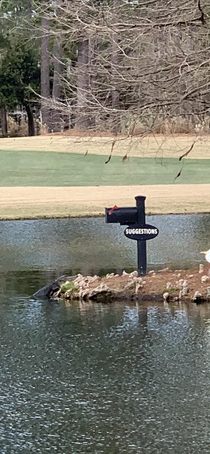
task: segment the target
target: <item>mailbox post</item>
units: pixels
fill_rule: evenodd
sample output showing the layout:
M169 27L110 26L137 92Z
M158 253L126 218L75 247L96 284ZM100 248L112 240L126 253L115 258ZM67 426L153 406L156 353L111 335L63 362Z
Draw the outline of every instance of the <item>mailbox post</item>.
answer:
M137 252L138 270L138 274L141 275L146 275L147 273L147 263L146 244L146 240L137 240ZM136 203L138 216L138 224L142 226L146 225L145 224L145 201L146 197L144 196L136 196L135 199L136 199Z
M136 196L136 207L121 207L105 208L106 222L109 223L118 223L118 222L122 225L128 225L124 232L125 236L129 238L137 241L137 250L138 272L139 275L145 275L147 272L146 242L146 241L155 238L159 232L157 228L151 225L145 223L145 196Z

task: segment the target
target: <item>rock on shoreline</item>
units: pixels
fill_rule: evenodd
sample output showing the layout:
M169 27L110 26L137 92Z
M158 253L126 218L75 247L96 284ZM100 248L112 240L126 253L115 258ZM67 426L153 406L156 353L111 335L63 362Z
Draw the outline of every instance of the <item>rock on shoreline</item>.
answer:
M84 276L80 274L73 276L62 276L49 286L44 287L34 294L35 299L40 299L47 298L57 300L61 298L70 301L79 300L106 303L119 300L134 299L140 301L190 301L199 304L205 302L210 302L210 269L208 265L199 265L198 268L191 270L179 270L173 271L167 268L157 271L150 271L146 276L138 277L137 271L130 273L123 271L122 275L111 273L102 278L98 276Z

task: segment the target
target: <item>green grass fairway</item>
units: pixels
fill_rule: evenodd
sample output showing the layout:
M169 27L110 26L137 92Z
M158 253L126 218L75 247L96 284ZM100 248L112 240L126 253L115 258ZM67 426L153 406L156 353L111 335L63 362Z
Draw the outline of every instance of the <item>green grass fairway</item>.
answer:
M72 154L51 152L19 151L0 151L0 186L90 186L113 185L146 185L169 184L197 184L210 183L210 159L184 159L180 162L174 158L142 158L132 157L123 162L121 157L113 157L108 164L104 164L108 157L92 154L85 156L81 154ZM181 176L175 180L176 176L181 169Z

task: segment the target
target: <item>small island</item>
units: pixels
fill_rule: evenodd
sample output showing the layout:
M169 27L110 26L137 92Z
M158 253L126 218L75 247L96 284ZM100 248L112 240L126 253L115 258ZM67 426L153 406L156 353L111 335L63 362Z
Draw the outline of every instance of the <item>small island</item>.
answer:
M116 301L124 300L169 302L180 301L191 302L199 304L203 303L210 302L210 266L201 264L197 267L190 270L170 270L168 267L158 271L151 270L146 276L138 276L137 270L130 273L124 272L120 275L114 273L108 274L104 277L94 276L84 276L80 274L73 276L62 276L49 286L44 287L34 294L35 299L41 299L48 298L54 300L65 300L70 302L78 300L87 301L94 301L97 303L108 303Z

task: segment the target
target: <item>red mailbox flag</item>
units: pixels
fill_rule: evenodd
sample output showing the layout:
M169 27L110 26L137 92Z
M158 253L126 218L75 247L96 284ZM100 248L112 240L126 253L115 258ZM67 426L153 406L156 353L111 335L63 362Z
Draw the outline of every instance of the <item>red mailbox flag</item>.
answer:
M118 207L116 204L108 213L110 216L112 214L114 210L118 209Z

